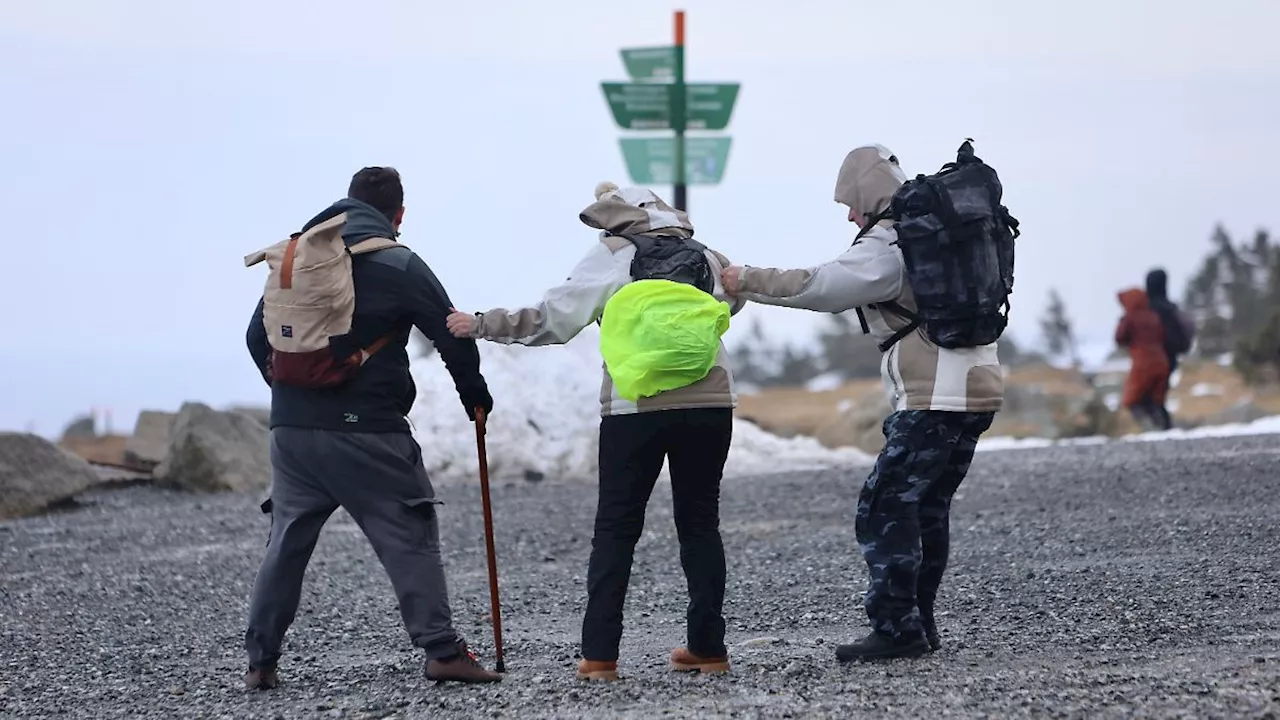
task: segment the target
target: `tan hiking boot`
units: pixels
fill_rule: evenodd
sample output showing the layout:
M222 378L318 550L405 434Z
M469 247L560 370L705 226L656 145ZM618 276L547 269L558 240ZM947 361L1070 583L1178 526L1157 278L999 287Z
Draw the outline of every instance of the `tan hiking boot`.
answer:
M618 680L617 661L596 661L583 659L579 662L577 670L577 679L584 680L613 681Z
M279 682L277 670L273 667L269 668L255 668L251 667L243 679L248 690L267 690L276 688Z
M730 671L730 664L728 655L715 658L706 658L695 655L685 648L681 647L672 651L670 658L670 666L672 670L680 672L698 672L706 674L723 673Z
M465 642L459 640L457 644L458 654L454 657L447 660L427 659L424 670L426 678L438 682L454 681L466 683L483 683L498 682L502 680L502 675L484 668L474 654L469 651Z

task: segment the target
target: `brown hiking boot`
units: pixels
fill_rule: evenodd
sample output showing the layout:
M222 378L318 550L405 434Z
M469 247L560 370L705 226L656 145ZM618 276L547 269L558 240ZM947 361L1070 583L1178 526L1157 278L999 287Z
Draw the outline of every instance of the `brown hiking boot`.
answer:
M458 654L454 657L446 660L434 659L427 659L424 670L426 678L438 682L454 681L466 683L482 683L497 682L502 680L502 675L485 669L479 662L476 656L470 652L464 641L458 641L457 646Z
M617 661L599 661L582 659L579 663L577 670L577 678L583 680L618 681Z
M685 648L681 647L672 651L670 658L670 666L672 670L680 672L697 672L708 674L729 672L730 667L728 655L714 658L706 658L695 655Z
M257 668L251 667L245 676L244 681L248 690L267 690L276 688L279 682L277 670L273 667L267 668Z

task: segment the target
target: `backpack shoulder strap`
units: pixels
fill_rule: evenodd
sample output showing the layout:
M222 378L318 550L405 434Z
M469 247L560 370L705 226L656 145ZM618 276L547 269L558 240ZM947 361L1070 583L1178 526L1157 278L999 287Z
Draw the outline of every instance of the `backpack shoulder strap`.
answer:
M919 316L895 301L888 301L875 304L876 309L887 310L909 321L907 325L893 333L890 337L878 345L881 352L886 352L895 344L919 328L921 322Z
M851 246L859 243L863 237L869 233L882 222L892 217L892 207L890 206L871 218L855 237ZM861 330L864 335L870 334L870 329L862 306L855 309Z
M643 254L652 248L656 243L655 239L649 236L634 234L614 234L611 236L621 238L633 244L636 248L637 255Z

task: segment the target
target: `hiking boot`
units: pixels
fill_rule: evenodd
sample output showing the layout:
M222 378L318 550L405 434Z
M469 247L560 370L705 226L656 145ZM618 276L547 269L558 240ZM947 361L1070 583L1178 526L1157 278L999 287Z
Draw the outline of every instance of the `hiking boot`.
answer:
M613 681L618 680L617 661L600 661L583 659L578 663L577 674L577 679L582 680Z
M502 675L485 669L474 654L470 652L464 641L457 641L457 653L454 657L446 659L428 658L424 670L426 678L438 682L454 681L466 683L485 683L502 681Z
M679 672L697 672L705 674L725 673L730 670L729 656L711 657L702 657L694 654L684 647L680 647L673 650L670 656L670 669Z
M267 690L277 688L279 681L276 667L257 668L250 666L249 670L246 674L244 680L247 689L252 690Z
M884 660L898 658L911 658L918 657L930 651L929 643L922 633L913 637L896 639L886 633L872 632L863 638L851 644L839 645L836 649L837 659L842 662Z
M922 623L925 635L931 652L937 652L941 647L941 641L936 624L935 619L931 616L926 617L922 617Z

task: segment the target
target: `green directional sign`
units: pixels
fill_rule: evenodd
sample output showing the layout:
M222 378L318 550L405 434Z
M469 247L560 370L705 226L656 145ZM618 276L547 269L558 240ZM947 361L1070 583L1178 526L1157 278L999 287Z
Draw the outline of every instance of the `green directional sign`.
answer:
M697 83L687 85L687 101L686 112L688 129L699 130L721 130L727 127L740 90L740 83L727 83L719 84Z
M626 83L604 82L602 88L615 120L621 128L637 130L664 130L672 128L673 103L678 85L663 83ZM686 83L686 130L721 130L727 127L740 89L739 83Z
M621 49L621 55L628 74L634 82L670 82L674 81L676 51L674 47L670 46L660 47Z
M602 86L607 101L617 124L624 129L643 130L665 130L671 127L672 102L675 86L670 84L650 84L603 82Z
M620 142L629 174L634 182L641 185L654 185L669 184L675 182L675 139L671 137L646 137L642 138L621 138ZM685 142L686 183L692 185L714 185L720 182L724 174L731 144L731 137L686 137Z

